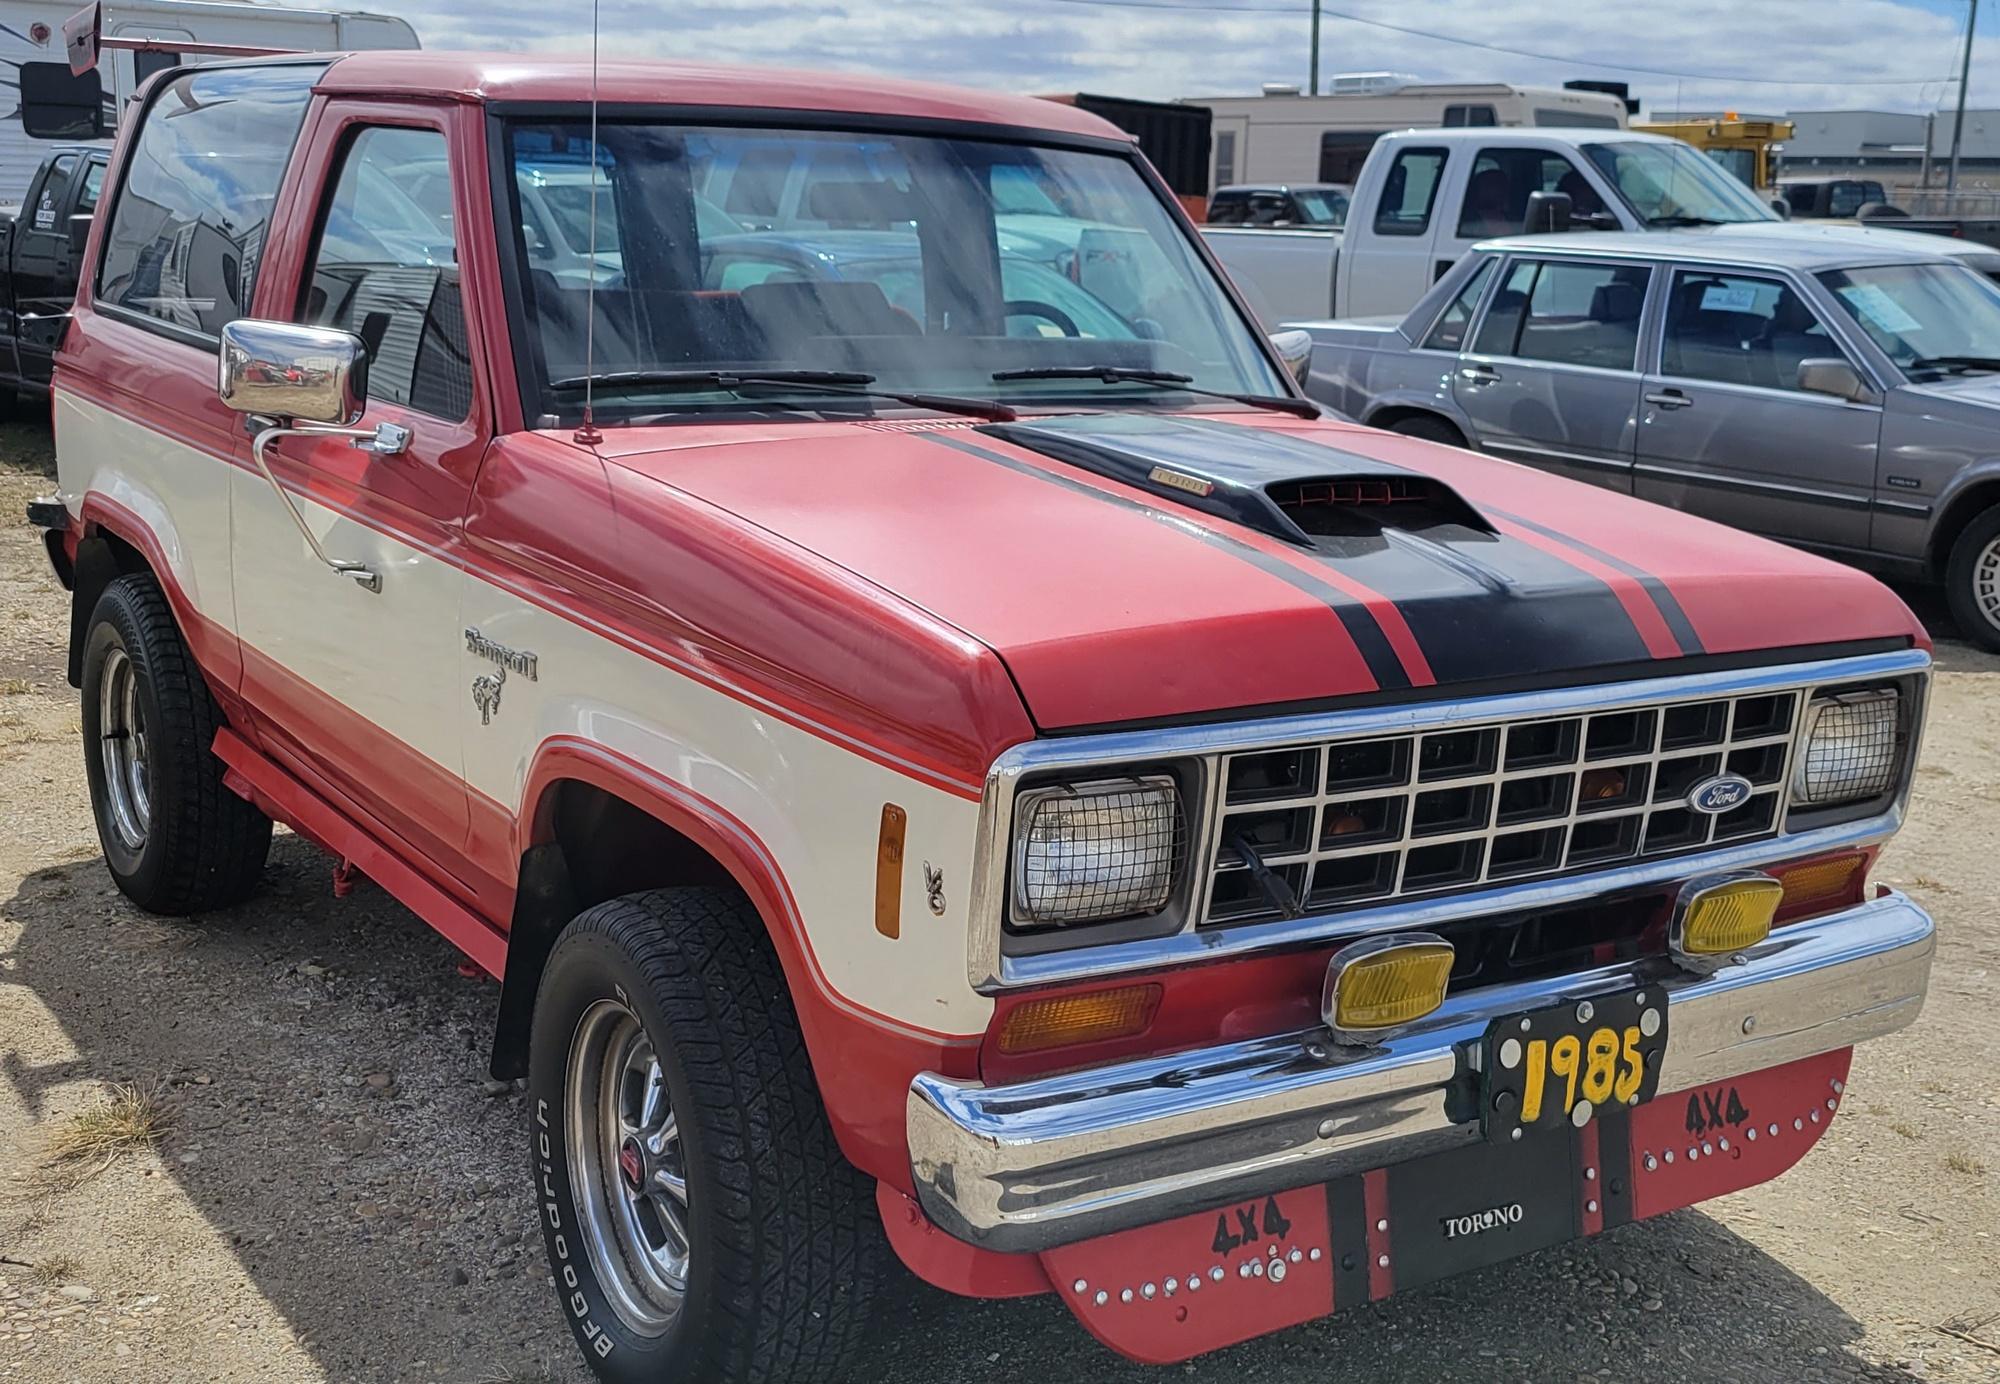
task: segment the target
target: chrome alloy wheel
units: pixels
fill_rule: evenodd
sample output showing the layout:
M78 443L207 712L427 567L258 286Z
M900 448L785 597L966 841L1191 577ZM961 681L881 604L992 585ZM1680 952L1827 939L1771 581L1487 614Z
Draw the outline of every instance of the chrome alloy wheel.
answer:
M1987 544L1974 560L1971 575L1973 603L1981 615L1993 626L2000 629L2000 537L1996 537Z
M688 1186L681 1134L654 1046L634 1012L618 999L593 1002L580 1019L571 1044L567 1076L566 1151L581 1234L595 1274L620 1318L637 1334L656 1337L672 1323L686 1296L692 1253Z
M123 648L113 647L106 654L101 674L99 694L99 749L109 823L125 849L136 853L144 848L150 824L150 787L146 720L135 666Z

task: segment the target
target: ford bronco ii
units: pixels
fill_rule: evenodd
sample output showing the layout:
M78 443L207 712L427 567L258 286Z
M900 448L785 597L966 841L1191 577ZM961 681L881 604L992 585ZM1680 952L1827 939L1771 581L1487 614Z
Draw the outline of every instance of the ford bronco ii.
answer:
M528 1081L527 1166L562 1310L592 1368L608 1380L845 1380L889 1263L963 1295L1056 1294L1096 1339L1136 1359L1168 1362L1773 1178L1807 1152L1842 1106L1852 1046L1911 1022L1929 979L1932 922L1868 872L1903 817L1926 699L1927 639L1901 603L1869 577L1698 519L1464 451L1321 418L1128 137L1065 105L892 82L607 62L595 92L585 62L367 53L229 62L155 76L121 132L53 385L60 495L34 508L74 604L71 658L102 849L120 889L148 911L199 914L251 896L278 820L378 883L500 981L491 1070Z

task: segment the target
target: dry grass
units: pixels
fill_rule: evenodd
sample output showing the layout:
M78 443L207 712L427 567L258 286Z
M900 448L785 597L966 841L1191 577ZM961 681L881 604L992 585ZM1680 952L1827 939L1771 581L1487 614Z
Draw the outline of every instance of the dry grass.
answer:
M164 1135L170 1123L170 1114L157 1088L121 1083L56 1128L48 1144L49 1169L69 1181L80 1181L103 1171L123 1155L155 1146Z
M72 1255L52 1254L36 1260L32 1272L32 1277L38 1283L45 1285L57 1285L71 1281L81 1264Z
M496 1368L480 1376L474 1384L552 1384L554 1376L546 1365L534 1365Z
M1966 1153L1954 1151L1945 1157L1945 1167L1951 1171L1970 1176L1983 1176L1987 1171L1983 1163Z
M30 681L23 677L11 676L0 679L0 695L10 696L30 694L34 689Z
M1898 1122L1891 1125L1892 1130L1906 1139L1917 1140L1921 1138L1921 1133L1906 1123Z

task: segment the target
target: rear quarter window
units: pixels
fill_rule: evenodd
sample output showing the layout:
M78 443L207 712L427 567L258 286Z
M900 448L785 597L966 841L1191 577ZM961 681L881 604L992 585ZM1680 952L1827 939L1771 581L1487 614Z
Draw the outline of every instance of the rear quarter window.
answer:
M95 289L97 303L195 337L210 338L249 309L269 218L314 86L323 64L197 69L165 83L149 101L112 204Z

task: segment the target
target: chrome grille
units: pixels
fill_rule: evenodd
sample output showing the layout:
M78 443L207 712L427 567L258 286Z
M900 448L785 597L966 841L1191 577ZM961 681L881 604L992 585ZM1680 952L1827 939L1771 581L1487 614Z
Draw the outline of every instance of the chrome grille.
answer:
M1314 915L1407 897L1589 870L1771 836L1780 826L1800 693L1788 690L1461 725L1403 734L1378 734L1232 753L1223 757L1219 805L1207 844L1211 863L1204 926L1238 924L1285 916L1285 900ZM1753 789L1746 801L1716 816L1694 810L1688 799L1697 786L1725 771L1748 779Z

